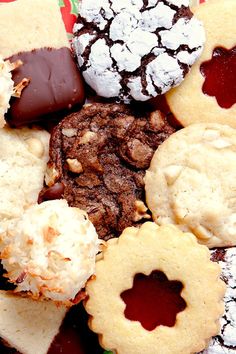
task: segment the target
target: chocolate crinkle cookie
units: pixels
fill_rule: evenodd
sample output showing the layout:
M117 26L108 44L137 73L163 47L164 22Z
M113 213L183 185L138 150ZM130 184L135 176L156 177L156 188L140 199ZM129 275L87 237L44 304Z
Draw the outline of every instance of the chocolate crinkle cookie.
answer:
M225 312L221 320L221 327L220 334L212 339L210 343L208 349L203 350L202 354L236 354L236 247L232 247L230 248L223 248L215 249L211 251L211 259L214 261L219 263L222 269L222 278L225 282L227 286L226 294L224 298L225 304Z
M69 204L87 211L100 237L105 240L117 236L128 226L136 225L150 218L150 216L144 203L144 184L143 179L145 170L149 165L154 152L157 148L175 129L169 125L164 116L158 111L143 114L121 104L101 104L97 103L85 106L79 113L73 113L60 122L53 130L50 143L50 157L45 179L46 187L40 192L39 201L60 198L65 198Z
M127 103L131 100L144 101L163 93L180 84L189 70L190 66L194 63L201 54L205 37L204 30L201 22L194 18L189 6L189 0L82 0L78 18L74 28L74 34L73 45L79 65L85 80L99 95L108 98L115 97Z

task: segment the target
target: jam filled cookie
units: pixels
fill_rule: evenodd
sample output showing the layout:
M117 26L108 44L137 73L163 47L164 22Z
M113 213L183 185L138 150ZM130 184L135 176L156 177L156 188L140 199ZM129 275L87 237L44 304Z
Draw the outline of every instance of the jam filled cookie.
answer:
M158 227L155 223L147 222L140 229L132 227L125 229L119 239L109 240L102 258L96 263L96 276L87 283L86 289L88 297L85 303L86 309L90 316L90 326L93 331L99 334L101 344L105 349L109 349L118 354L141 354L145 353L154 354L186 354L195 353L205 348L211 336L217 334L219 329L218 319L223 312L223 304L222 299L225 288L223 281L219 280L220 272L220 267L210 261L210 252L206 247L198 244L196 239L191 233L184 233L172 225Z
M119 104L95 104L87 106L77 113L72 114L59 123L52 133L50 144L50 158L45 181L48 186L41 192L40 200L60 198L65 198L71 206L75 206L86 210L100 237L105 239L119 235L125 227L135 225L146 218L151 218L144 203L144 184L143 179L145 171L149 166L153 153L166 138L175 131L159 111L144 114L138 113L127 106Z
M86 82L95 90L98 95L105 97L118 97L126 103L131 100L144 101L163 93L180 84L192 65L201 53L205 37L201 22L194 18L189 6L189 0L162 0L150 1L136 0L130 1L122 0L82 0L77 22L74 28L74 37L73 44L81 71Z
M194 233L198 240L209 247L228 246L236 245L236 213L235 208L236 192L236 130L226 125L205 123L191 125L173 134L155 153L145 177L146 200L155 220L158 224L166 224L171 223L176 225L183 230Z
M206 43L202 54L199 59L193 66L190 73L186 76L185 80L179 87L172 90L167 94L167 100L171 110L180 123L184 126L194 123L201 122L209 122L227 124L236 128L236 28L235 24L236 0L211 0L196 8L195 15L203 22L206 33Z
M47 118L54 113L65 110L70 110L73 106L84 103L84 92L82 80L72 56L63 21L62 20L57 0L18 0L14 2L1 5L0 18L0 52L5 59L8 58L12 63L20 59L23 64L13 72L13 79L16 85L25 78L30 80L29 84L22 93L20 99L14 98L10 101L11 107L7 115L7 121L14 126L19 126Z
M228 248L215 249L211 251L211 259L214 261L219 263L222 269L222 273L221 277L225 282L227 286L226 293L224 298L225 304L225 312L223 316L220 321L221 325L221 329L219 335L213 338L210 343L209 347L202 352L202 354L214 354L218 353L231 354L235 354L236 350L236 305L235 301L236 297L236 247Z

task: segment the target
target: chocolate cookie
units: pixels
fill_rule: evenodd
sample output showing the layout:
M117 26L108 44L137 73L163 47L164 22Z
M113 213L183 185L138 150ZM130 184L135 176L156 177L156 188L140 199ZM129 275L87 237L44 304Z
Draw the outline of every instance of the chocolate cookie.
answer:
M180 84L192 65L201 53L205 37L202 25L192 14L189 8L189 0L134 0L130 1L112 0L106 0L92 1L82 0L77 22L74 28L74 37L73 44L82 73L86 82L95 90L98 95L105 97L118 97L125 102L130 100L145 101L167 91L172 87Z
M80 112L71 114L58 124L52 133L50 144L50 157L45 181L47 186L41 191L39 201L63 197L73 206L81 208L87 211L91 220L95 226L100 238L107 239L118 236L125 227L137 224L150 216L144 203L144 185L143 178L145 170L149 165L154 152L157 148L175 129L170 125L159 111L144 114L136 112L131 108L124 105L112 104L100 104L96 103L83 108Z

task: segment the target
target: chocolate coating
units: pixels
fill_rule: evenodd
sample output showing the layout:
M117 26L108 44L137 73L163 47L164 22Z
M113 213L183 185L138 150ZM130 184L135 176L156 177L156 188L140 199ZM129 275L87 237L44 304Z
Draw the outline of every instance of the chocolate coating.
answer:
M11 126L17 127L50 118L52 114L63 111L70 111L74 106L83 104L85 97L85 93L82 78L73 59L70 49L65 47L59 49L45 48L37 49L30 52L23 52L8 58L12 62L20 59L24 64L13 72L13 79L16 85L24 78L30 79L29 85L23 90L20 98L14 98L10 101L11 106L6 118L8 122Z

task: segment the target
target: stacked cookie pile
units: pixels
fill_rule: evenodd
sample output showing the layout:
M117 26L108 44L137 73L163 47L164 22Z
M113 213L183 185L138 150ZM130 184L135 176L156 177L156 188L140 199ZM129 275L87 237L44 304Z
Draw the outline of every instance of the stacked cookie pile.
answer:
M0 156L0 186L2 198L0 202L0 254L3 273L13 290L6 290L6 283L0 293L0 315L4 320L0 327L0 338L23 354L40 354L66 352L67 346L50 346L68 309L82 300L89 317L89 326L98 336L101 347L113 353L126 354L147 352L151 354L232 353L236 352L235 292L235 263L236 227L234 173L236 167L235 98L235 44L232 32L236 4L234 0L211 0L191 11L188 0L95 0L82 0L70 47L56 0L19 0L0 6L0 53L3 57L0 74L0 111L4 127L0 131L3 146ZM153 100L165 93L170 110L153 109ZM39 324L30 321L29 313L42 316ZM220 14L226 30L215 23ZM78 342L76 350L88 353Z

